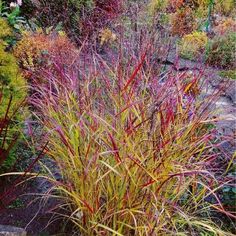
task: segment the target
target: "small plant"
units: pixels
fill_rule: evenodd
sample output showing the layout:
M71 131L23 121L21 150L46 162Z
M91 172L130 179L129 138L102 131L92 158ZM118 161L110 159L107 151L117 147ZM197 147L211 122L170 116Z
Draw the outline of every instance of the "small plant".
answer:
M224 35L232 33L236 31L236 21L232 18L229 17L222 19L214 29L214 32L218 35Z
M217 37L210 41L207 58L206 62L210 65L215 66L217 66L224 69L234 69L235 65L235 53L236 37L236 33L232 33L222 37Z
M217 12L221 13L227 16L228 16L234 12L235 12L235 1L233 0L219 0L215 1L216 5L215 7Z
M3 2L5 1L0 0L0 17L1 17L5 18L11 27L13 27L14 30L18 32L21 26L21 25L26 23L24 17L20 16L21 11L20 10L20 5L17 3L11 2L10 6L5 6L7 5Z
M160 11L162 12L166 10L167 6L168 6L169 0L163 0L165 1L157 0L151 0L148 7L149 7L149 13L150 11L151 15L155 15L156 14Z
M8 207L9 209L13 209L22 208L26 205L25 204L21 199L18 198L12 202Z
M195 31L195 32L183 36L178 45L178 51L181 56L188 59L192 59L199 58L204 52L206 48L208 42L208 38L205 32L199 32Z

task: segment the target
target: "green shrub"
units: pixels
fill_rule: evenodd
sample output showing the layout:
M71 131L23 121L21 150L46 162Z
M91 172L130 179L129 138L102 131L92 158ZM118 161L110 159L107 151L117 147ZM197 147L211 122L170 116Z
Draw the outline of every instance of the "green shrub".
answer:
M154 15L160 11L164 11L167 8L168 4L168 0L161 1L159 0L151 0L148 7L150 8L148 9L152 16L153 15Z
M232 33L222 37L218 37L214 39L210 42L209 49L207 57L207 63L210 65L219 67L225 69L233 69L235 66L235 53L236 37L236 33Z
M12 36L13 35L13 31L12 30L9 26L7 22L8 21L0 17L0 38L4 40L7 38Z
M25 94L25 89L21 89L26 86L25 81L20 74L16 59L15 58L11 53L5 51L5 47L3 41L1 42L0 40L0 87L3 87L3 96L6 100L9 99L10 95L14 93L13 104L18 103L21 99L25 97L26 93ZM5 106L4 105L0 107L0 115L5 110Z
M24 99L26 95L26 84L24 79L21 75L18 68L17 62L14 56L10 53L5 51L5 42L0 40L0 87L1 91L0 112L0 121L4 121L6 119L11 119L10 124L7 124L7 127L3 127L6 131L6 135L4 131L0 137L0 141L1 147L6 151L10 145L11 147L12 140L14 140L16 135L15 135L19 128L19 124L23 121L24 117L23 111L16 112ZM8 153L7 158L1 166L1 168L8 168L12 166L16 159L15 155L14 148L11 148L11 151Z

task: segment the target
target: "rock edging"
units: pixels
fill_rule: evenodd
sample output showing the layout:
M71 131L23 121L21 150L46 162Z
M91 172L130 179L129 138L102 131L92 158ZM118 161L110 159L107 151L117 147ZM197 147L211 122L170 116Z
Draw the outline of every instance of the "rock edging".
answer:
M0 225L0 236L26 236L27 234L25 230L21 228L5 225Z

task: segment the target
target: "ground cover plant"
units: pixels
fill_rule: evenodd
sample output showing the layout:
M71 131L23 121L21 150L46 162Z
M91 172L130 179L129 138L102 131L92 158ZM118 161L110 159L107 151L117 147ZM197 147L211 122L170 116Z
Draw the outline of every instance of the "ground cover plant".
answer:
M55 227L57 220L66 224L54 231L66 235L111 235L138 236L199 235L230 236L235 234L235 145L234 141L235 103L233 92L235 72L234 50L235 46L235 22L233 16L235 10L232 1L195 0L97 1L58 1L43 1L19 0L11 3L0 1L0 140L0 194L1 212L6 219L9 213L17 216L14 210L20 206L22 214L29 211L26 202L32 207L33 215L28 223L24 219L20 225L17 219L12 224L28 229L29 225L45 212L52 215L45 225ZM22 184L22 195L14 203L16 190ZM28 235L42 235L35 227ZM20 199L32 199L25 202Z

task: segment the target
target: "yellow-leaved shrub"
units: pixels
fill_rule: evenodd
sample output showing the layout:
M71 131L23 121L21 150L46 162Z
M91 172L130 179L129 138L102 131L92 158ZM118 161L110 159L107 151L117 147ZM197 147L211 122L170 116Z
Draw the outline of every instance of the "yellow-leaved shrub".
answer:
M15 140L17 136L16 134L22 126L22 124L26 115L26 109L23 109L22 103L23 103L26 96L27 91L26 87L26 83L20 72L18 67L16 58L11 53L6 51L6 45L4 41L0 39L0 87L1 91L0 108L0 121L4 121L0 123L4 126L0 127L7 130L1 133L7 136L3 140L0 134L0 145L3 150L7 150ZM6 158L0 167L0 172L5 170L13 166L17 157L15 151L16 145L10 149L10 151Z
M6 20L0 17L0 38L3 39L4 39L13 35L13 31L12 30L9 26Z
M193 59L200 56L204 51L207 45L208 39L208 38L205 32L199 32L195 31L195 32L183 36L183 37L179 43L177 49L178 49L178 53L183 57L187 58L188 59Z

